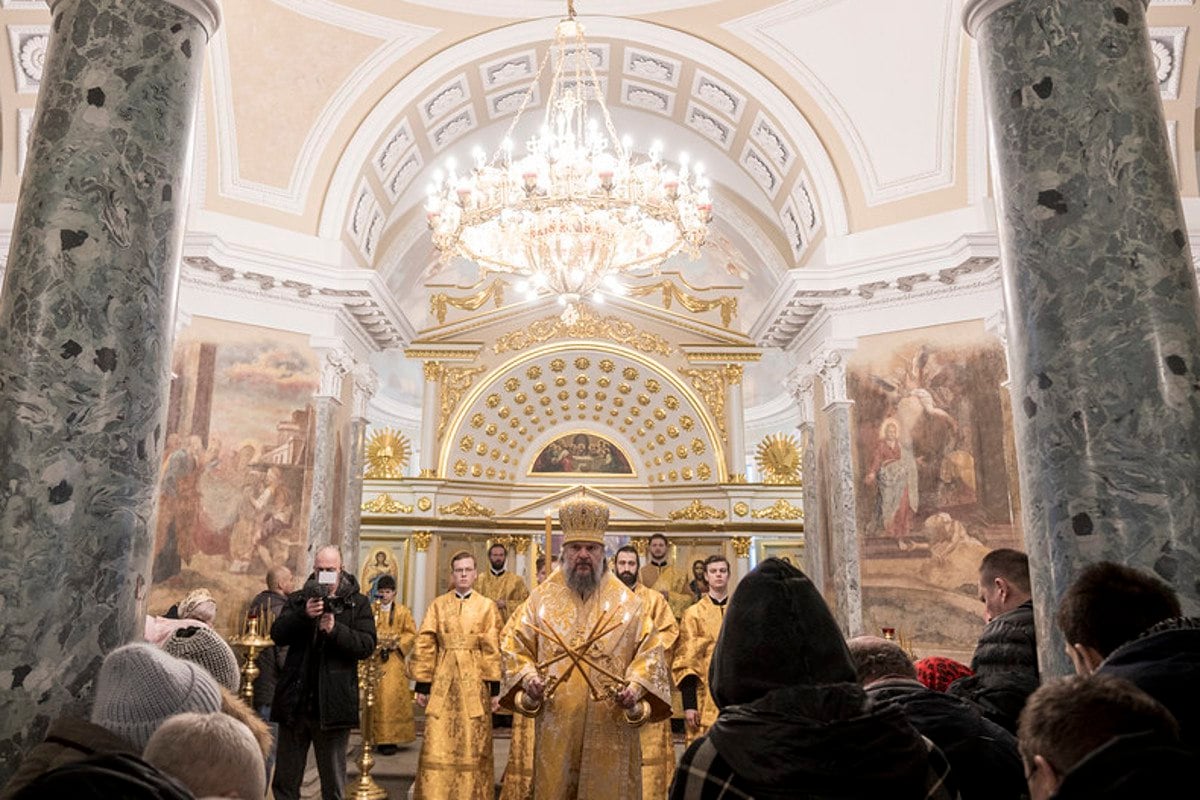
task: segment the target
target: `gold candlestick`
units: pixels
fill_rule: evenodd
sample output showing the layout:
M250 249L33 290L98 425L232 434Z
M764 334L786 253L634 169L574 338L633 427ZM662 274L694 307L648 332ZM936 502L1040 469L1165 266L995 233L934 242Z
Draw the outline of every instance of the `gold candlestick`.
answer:
M251 708L255 708L253 684L261 672L256 663L256 658L263 649L273 646L273 641L261 632L260 626L263 620L256 614L248 614L245 620L242 633L230 640L231 646L245 648L246 652L245 662L241 670L241 683L239 689L239 694Z
M372 752L374 743L373 714L375 703L375 692L378 678L379 652L378 647L371 656L360 664L359 677L360 701L362 709L361 718L361 745L357 763L359 774L355 782L351 796L356 800L384 800L388 797L386 791L376 783L370 774L375 762Z

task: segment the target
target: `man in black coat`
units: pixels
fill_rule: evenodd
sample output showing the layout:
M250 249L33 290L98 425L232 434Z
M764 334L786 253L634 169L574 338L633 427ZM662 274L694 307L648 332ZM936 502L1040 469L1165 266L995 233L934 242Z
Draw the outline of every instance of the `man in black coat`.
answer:
M309 746L313 746L321 782L323 800L342 800L346 779L346 756L351 729L359 724L357 662L370 656L376 645L374 617L368 599L360 593L356 578L342 570L342 559L337 547L321 547L314 559L314 570L303 590L291 594L272 627L271 636L277 645L289 647L272 703L271 720L280 724L276 773L272 784L275 800L298 800Z
M1017 800L1025 794L1026 786L1016 738L1002 727L984 717L976 706L966 701L926 687L917 678L916 670L909 655L895 642L872 636L862 636L849 640L848 646L859 676L869 698L878 703L893 702L901 707L914 727L942 750L951 766L951 772L963 800Z

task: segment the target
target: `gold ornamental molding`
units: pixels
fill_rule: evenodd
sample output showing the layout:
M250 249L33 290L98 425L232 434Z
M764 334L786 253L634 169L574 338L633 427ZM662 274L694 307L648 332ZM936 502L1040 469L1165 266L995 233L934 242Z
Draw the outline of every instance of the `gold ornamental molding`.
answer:
M438 506L438 514L445 515L467 517L492 517L496 514L493 509L486 507L469 497L465 497L461 500L451 504Z
M528 552L531 542L531 538L524 536L512 536L512 543L515 550L518 555L524 554Z
M689 506L669 512L668 518L672 520L720 520L727 518L727 512L702 503L699 499L695 499Z
M631 347L641 352L668 355L672 354L672 346L662 337L643 330L634 324L614 316L601 317L586 308L580 314L578 319L568 324L559 315L543 318L525 327L503 335L492 346L496 354L512 351L517 351L558 338L581 339L605 339Z
M370 479L397 480L404 477L404 469L411 457L411 445L407 437L392 428L388 427L377 430L368 441L365 451L365 478Z
M416 505L419 511L426 512L432 508L432 501L428 497L422 496L417 500Z
M786 520L804 519L804 510L793 505L785 498L780 498L771 506L751 511L751 517L755 519Z
M411 537L417 552L426 552L431 544L433 535L431 531L414 531Z
M798 485L802 484L801 473L801 446L799 441L794 435L777 433L766 437L757 445L756 462L762 474L764 484L779 485Z
M730 538L730 543L734 551L736 558L741 559L748 558L751 547L751 541L750 537L742 536Z
M411 514L413 511L413 506L404 504L394 499L388 493L383 493L378 495L371 500L362 504L361 510L379 514Z
M451 366L442 365L439 417L438 421L437 438L441 440L447 425L463 395L469 390L476 377L487 370L486 366L471 367ZM426 368L430 367L427 362Z
M464 297L453 297L445 293L440 292L432 295L430 299L430 313L437 318L439 324L444 324L449 307L453 307L464 311L471 312L478 310L490 300L494 301L495 308L500 308L504 300L505 282L497 277L490 285L475 293Z
M689 379L692 386L697 392L707 407L718 426L723 441L727 435L725 415L726 378L723 368L681 368L680 373Z
M674 301L691 313L702 313L719 308L723 327L729 329L738 309L738 299L732 296L724 296L711 299L703 299L687 293L677 286L674 281L665 280L655 284L635 287L628 290L627 294L636 297L649 295L661 291L661 300L663 308L670 310Z
M762 352L754 350L749 350L745 352L733 351L711 351L691 350L684 353L689 362L696 363L722 363L726 362L735 363L751 363L760 362L762 358Z
M739 517L745 517L750 511L748 504L742 501L737 501L733 507L734 513Z

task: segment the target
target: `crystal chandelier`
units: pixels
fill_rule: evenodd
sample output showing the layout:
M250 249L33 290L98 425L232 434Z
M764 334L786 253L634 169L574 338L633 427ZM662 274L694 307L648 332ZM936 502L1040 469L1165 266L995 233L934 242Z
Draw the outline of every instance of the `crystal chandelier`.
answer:
M565 308L564 320L578 318L577 304L586 299L603 303L604 294L623 295L627 279L654 274L665 260L681 251L697 259L713 213L707 180L701 165L690 166L686 153L679 158L677 170L662 161L662 145L655 142L646 158L634 158L629 137L618 138L585 42L583 26L575 20L574 2L568 2L568 17L557 24L554 44L542 61L502 143L489 160L481 149L475 149L473 168L461 174L451 159L428 188L427 217L441 265L457 255L475 262L485 270L517 275L516 289L530 299L553 294ZM527 142L525 157L514 158L511 137L552 56L555 62L542 127ZM587 114L592 98L599 107L599 118Z

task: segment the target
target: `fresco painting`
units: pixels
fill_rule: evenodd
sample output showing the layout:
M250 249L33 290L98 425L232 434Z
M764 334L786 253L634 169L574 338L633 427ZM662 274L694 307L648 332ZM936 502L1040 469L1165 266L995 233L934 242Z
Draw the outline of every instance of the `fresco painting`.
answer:
M559 437L545 446L534 461L531 474L579 473L633 475L634 471L628 458L618 446L607 439L594 433L578 432Z

